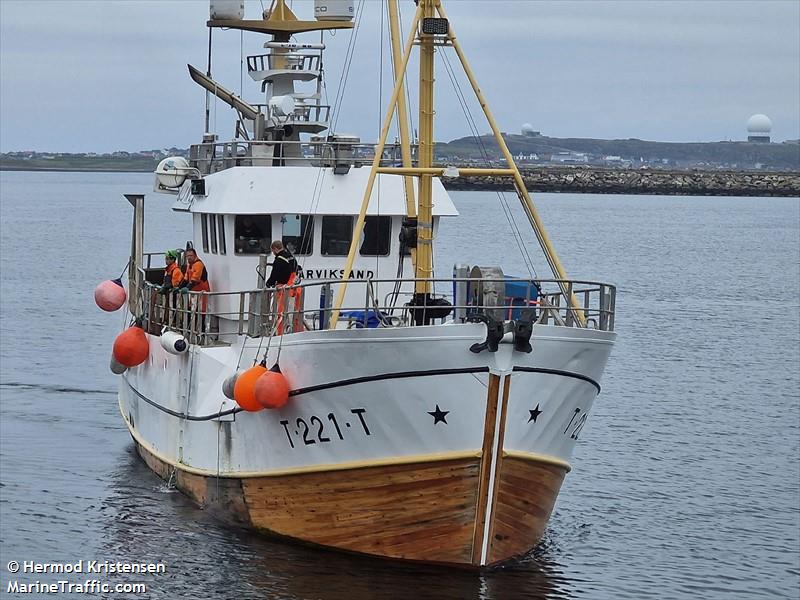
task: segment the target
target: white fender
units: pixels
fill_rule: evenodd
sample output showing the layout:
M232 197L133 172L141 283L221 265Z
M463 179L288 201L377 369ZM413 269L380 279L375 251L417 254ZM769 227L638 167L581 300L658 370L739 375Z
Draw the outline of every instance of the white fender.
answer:
M175 355L183 354L188 348L188 343L182 335L176 332L170 331L163 331L160 339L162 347L168 352Z

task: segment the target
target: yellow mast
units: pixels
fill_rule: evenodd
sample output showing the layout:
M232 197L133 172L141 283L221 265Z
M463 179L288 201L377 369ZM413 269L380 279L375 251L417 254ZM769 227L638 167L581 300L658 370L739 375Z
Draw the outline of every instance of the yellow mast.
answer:
M433 18L437 14L444 20L448 20L439 0L419 0L404 53L402 68L396 73L396 82L384 122L380 140L378 144L354 232L341 283L338 290L329 326L335 328L350 276L367 209L377 172L407 176L412 175L419 178L418 240L415 275L417 279L415 293L423 296L430 293L431 283L427 279L432 277L432 177L446 175L450 169L433 167L434 146L433 125L434 108L433 97L434 70L433 66L435 39L433 34L427 34L417 28L422 18ZM416 168L405 165L401 168L380 167L380 162L392 117L396 109L412 46L415 36L420 47L420 120L419 163ZM447 41L454 48L508 165L506 169L457 169L457 176L503 175L512 177L523 208L555 277L560 280L566 280L567 276L524 183L523 179L503 138L451 26L446 24ZM581 325L585 325L585 317L581 306L566 281L560 281L559 286Z
M566 280L567 275L559 259L524 183L523 179L504 140L465 56L451 26L448 30L448 39L456 52L487 120L493 132L495 139L503 154L512 173L520 201L554 275L557 279ZM567 283L560 283L559 286L575 312L580 323L584 325L584 316L577 298L570 292ZM440 0L434 0L440 18L447 19L446 13L442 7Z
M401 77L399 81L400 87L397 102L397 116L400 135L401 153L403 167L412 168L412 161L407 108L403 81ZM402 58L399 23L398 0L387 0L393 60L395 71L399 71ZM407 174L404 178L404 186L406 198L406 208L407 216L416 217L416 204L413 177ZM412 249L412 262L416 251Z
M433 126L434 112L434 36L420 31L418 38L420 55L419 62L419 154L418 165L419 169L433 168L435 142ZM417 280L415 284L415 294L430 294L431 282L427 280L433 276L432 254L433 232L432 203L432 174L419 174L419 200L417 228L418 232L415 276ZM423 19L435 17L436 11L435 0L420 0L419 4Z
M416 36L416 30L421 18L422 7L418 6L413 19L404 51L401 66L397 72L395 85L383 123L380 139L375 149L375 154L362 201L359 214L354 229L351 243L345 265L341 283L338 287L337 293L330 319L329 327L333 329L336 325L347 288L347 284L352 272L352 267L356 254L363 230L367 210L372 193L376 176L378 173L383 152L394 112L407 68L414 40Z

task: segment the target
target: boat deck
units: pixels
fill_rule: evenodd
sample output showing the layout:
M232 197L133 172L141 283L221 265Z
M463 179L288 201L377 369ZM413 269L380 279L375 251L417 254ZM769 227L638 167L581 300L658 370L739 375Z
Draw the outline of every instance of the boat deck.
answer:
M179 332L193 343L205 346L227 345L243 335L255 338L287 335L304 331L390 327L411 327L444 323L483 322L501 338L519 323L595 329L613 332L616 288L609 284L575 280L498 278L494 277L433 279L425 280L433 290L447 290L451 293L432 293L420 304L411 291L419 279L361 279L300 282L296 285L230 292L193 292L162 294L144 271L136 298L145 329L157 336L165 329ZM347 285L349 297L364 298L357 306L351 302L335 310L333 300L342 285ZM380 299L376 290L393 286L393 293ZM331 326L331 318L336 318L335 328Z

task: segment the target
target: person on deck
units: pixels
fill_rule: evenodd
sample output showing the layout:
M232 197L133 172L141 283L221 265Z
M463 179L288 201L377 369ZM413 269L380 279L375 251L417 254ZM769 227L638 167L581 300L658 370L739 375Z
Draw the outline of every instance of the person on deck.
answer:
M209 292L210 288L207 271L202 261L197 257L197 253L193 248L189 248L184 253L186 264L179 290L181 292ZM207 309L208 301L208 297L203 295L195 307L202 315L202 319L199 325L200 329L204 329L205 325L205 313Z
M297 267L297 262L294 256L284 246L281 240L276 240L271 243L271 250L274 256L274 260L271 273L265 285L269 288L285 284L292 285L296 277Z
M183 278L183 274L177 262L179 252L175 250L168 250L165 254L165 259L166 267L165 267L163 283L160 289L160 294L166 294L180 286Z
M186 267L179 287L188 291L201 291L210 292L210 287L208 281L208 273L202 261L197 256L197 252L192 248L185 250Z

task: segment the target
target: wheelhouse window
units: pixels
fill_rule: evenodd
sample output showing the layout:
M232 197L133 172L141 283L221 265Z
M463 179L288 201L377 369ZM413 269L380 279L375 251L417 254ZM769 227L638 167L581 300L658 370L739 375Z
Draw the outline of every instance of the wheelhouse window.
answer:
M386 256L390 254L391 242L391 238L392 218L388 216L366 216L360 250L360 255L365 256Z
M282 242L289 250L294 255L308 255L312 254L313 242L314 235L313 228L314 223L311 215L286 214L281 218L282 226Z
M218 231L219 243L219 253L224 255L226 252L226 241L224 225L224 215L218 215L217 218Z
M353 227L353 216L322 216L321 252L323 256L347 256L351 243Z
M208 222L208 215L202 212L201 217L201 235L202 247L204 252L209 252Z
M271 216L267 215L235 215L234 232L235 250L236 254L263 254L268 253L271 241L271 233L272 229ZM220 238L224 241L224 233Z
M217 243L216 215L209 215L208 219L209 223L210 243L210 251L215 254L218 252Z

